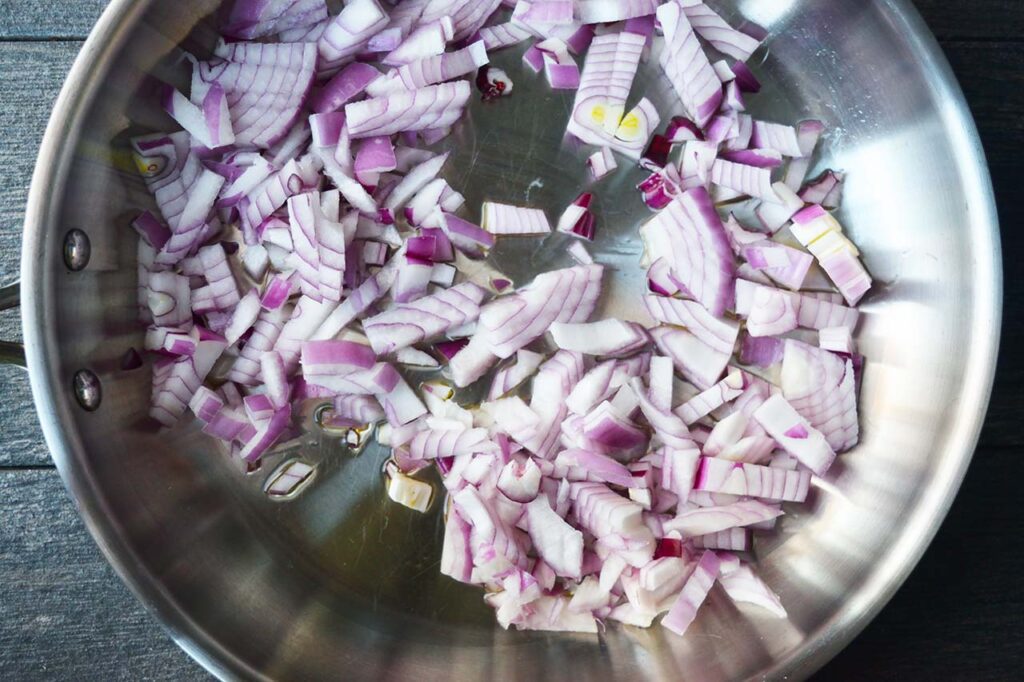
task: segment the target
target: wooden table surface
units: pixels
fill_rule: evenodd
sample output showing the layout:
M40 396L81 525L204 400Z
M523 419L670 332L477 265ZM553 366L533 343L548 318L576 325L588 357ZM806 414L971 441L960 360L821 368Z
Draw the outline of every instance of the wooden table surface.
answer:
M1015 259L1024 249L1024 211L1018 201L1024 138L1024 3L1019 0L917 0L917 5L942 44L966 94L977 121L991 167L1001 219L1006 277L1006 303L1000 364L993 399L979 447L961 491L937 537L908 581L874 622L818 676L823 680L1020 680L1024 668L1024 506L1020 502L1024 480L1024 430L1020 429L1024 371L1024 317L1014 313L1024 294L1024 269ZM16 369L0 369L0 680L185 680L210 678L178 649L110 569L81 522L54 469L35 417L25 375ZM0 0L0 283L17 279L23 209L37 148L52 103L70 65L106 0ZM0 339L17 339L21 328L16 312L0 313Z

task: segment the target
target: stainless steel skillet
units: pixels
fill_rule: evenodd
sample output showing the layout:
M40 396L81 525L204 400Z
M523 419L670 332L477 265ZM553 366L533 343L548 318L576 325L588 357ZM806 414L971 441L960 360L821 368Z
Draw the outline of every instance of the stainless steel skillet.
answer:
M780 533L756 545L764 573L791 613L782 623L736 608L718 594L687 637L614 626L598 637L501 632L476 592L437 575L439 522L387 504L380 489L381 453L369 447L356 457L311 426L303 456L318 463L317 481L301 498L287 505L268 502L260 488L268 471L243 477L194 428L159 434L144 417L149 398L146 372L121 372L117 358L142 338L135 320L135 255L126 223L148 200L122 157L129 135L162 122L136 95L144 75L165 68L178 43L201 45L210 35L201 20L217 3L114 0L87 42L58 101L43 143L28 205L22 271L22 298L27 362L36 403L54 459L91 532L124 579L195 659L222 677L293 679L733 679L808 675L854 637L906 578L945 515L970 459L987 403L997 350L1001 295L998 228L988 176L973 124L944 58L910 4L895 0L749 0L735 3L739 13L770 28L774 37L761 72L768 86L756 113L785 120L819 117L833 128L822 164L842 168L850 175L842 217L879 284L867 303L859 342L869 360L862 387L863 444L844 458L809 507L791 510ZM486 195L556 207L567 203L584 178L578 155L561 147L566 101L540 94L512 98L489 110L474 107L469 125L453 138L452 182L464 186L470 206ZM645 215L624 173L601 191L605 223L596 253L619 268L611 307L626 305L634 291L635 227ZM520 280L559 261L520 242L499 249L494 258ZM652 68L641 76L649 96L666 98Z

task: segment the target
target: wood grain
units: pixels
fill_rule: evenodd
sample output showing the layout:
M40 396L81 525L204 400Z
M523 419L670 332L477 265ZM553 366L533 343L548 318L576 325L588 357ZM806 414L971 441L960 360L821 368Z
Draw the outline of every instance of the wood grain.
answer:
M1024 245L1017 226L1024 222L1024 211L1016 200L1021 176L1019 158L1024 149L1024 3L1006 0L916 0L916 4L941 42L971 105L989 158L1002 222L1006 273L1006 312L1002 337L1003 349L993 400L979 447L961 492L939 534L904 587L856 641L817 676L822 680L999 680L1019 678L1024 659L1019 633L1024 629L1024 544L1024 511L1016 501L1024 468L1024 435L1020 426L1024 363L1016 349L1024 345L1024 270L1016 261ZM53 469L32 410L26 379L20 371L0 368L0 575L0 677L12 679L167 680L210 679L166 635L117 578L85 530ZM83 38L106 3L102 0L0 0L0 165L0 282L16 277L23 206L38 143L52 102L80 43L54 38ZM0 313L0 338L14 338L20 333L16 314Z
M0 90L4 95L0 108L0 130L3 134L0 150L0 249L0 282L5 283L17 279L20 268L21 238L25 203L38 148L45 128L52 103L79 48L79 43L57 42L22 43L0 42ZM33 408L27 378L22 371L4 366L0 371L0 395L5 396L0 408L0 443L0 466L47 465L50 461ZM20 319L15 310L0 314L0 340L20 339Z
M917 7L933 32L942 41L979 39L989 41L999 40L1008 41L1017 41L1024 37L1024 13L1018 0L913 0L913 4Z
M52 42L11 43L0 43L0 91L3 95L0 111L0 130L3 136L0 145L0 211L0 283L15 279L19 270L20 244L24 206L39 145L48 120L51 106L80 47L80 43Z
M108 5L108 0L70 0L63 2L55 2L51 0L0 0L0 40L27 39L85 38L102 11Z
M10 680L198 680L210 678L177 647L116 576L85 529L55 470L17 471L0 469L0 594L3 615L0 625L0 677Z

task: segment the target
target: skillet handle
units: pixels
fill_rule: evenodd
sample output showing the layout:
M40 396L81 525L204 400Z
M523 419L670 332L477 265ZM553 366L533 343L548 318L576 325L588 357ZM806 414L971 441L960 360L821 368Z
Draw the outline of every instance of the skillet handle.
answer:
M25 368L26 362L23 344L0 341L0 365L13 365ZM0 311L11 309L20 306L20 282L14 282L0 288Z

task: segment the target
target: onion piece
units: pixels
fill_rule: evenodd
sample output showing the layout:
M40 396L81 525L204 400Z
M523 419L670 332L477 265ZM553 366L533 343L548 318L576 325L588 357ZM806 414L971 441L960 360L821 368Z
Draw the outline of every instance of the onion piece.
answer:
M515 502L522 503L528 503L537 498L542 475L540 469L532 459L526 459L524 463L514 460L509 461L502 469L497 481L496 486L504 495Z
M489 61L483 41L477 41L462 49L454 52L428 57L405 64L398 68L398 74L406 88L412 90L439 83L475 72Z
M629 565L640 568L651 560L656 545L650 530L642 522L642 507L618 495L601 483L577 482L569 485L570 496L576 516L582 526L599 540L608 540L615 542L615 538L631 541L617 546L616 551Z
M346 66L328 82L319 89L314 91L310 101L310 107L314 113L318 114L337 111L348 102L362 95L370 84L381 76L380 72L371 65L360 62L356 62Z
M645 37L629 33L609 34L595 37L588 51L568 126L567 131L585 143L609 146L614 142L614 133L618 128L625 110L625 106L645 42Z
M797 126L797 133L798 143L801 150L801 156L792 160L786 170L783 180L788 187L795 192L800 189L807 177L811 165L812 155L818 143L825 131L825 126L821 121L813 120L801 121ZM813 201L800 197L807 203L822 203L819 201Z
M544 355L523 349L516 353L516 362L501 369L495 375L488 394L488 400L496 400L508 393L533 375L544 359Z
M551 507L547 499L542 496L533 500L526 505L526 515L528 531L538 554L554 571L556 575L571 578L579 578L581 574L583 551L583 534L565 522Z
M178 264L188 253L195 251L209 236L212 225L208 221L222 187L225 183L225 178L209 170L203 170L195 179L190 187L187 200L175 222L170 224L171 236L164 244L155 257L155 264L165 266Z
M702 188L695 188L682 193L672 201L666 209L640 228L646 252L666 258L681 285L718 318L732 305L735 294L733 257L724 228L707 192Z
M410 169L403 179L392 191L385 202L384 207L394 214L400 209L439 174L448 158L448 152L428 158Z
M587 164L594 180L599 180L611 173L617 168L617 164L609 147L603 147L588 158Z
M657 7L657 16L665 35L665 45L660 58L662 68L682 102L689 117L700 127L705 126L717 110L723 98L722 85L703 50L679 0L673 1Z
M764 286L759 286L754 296L747 322L747 331L752 337L777 336L797 328L798 324L797 306L799 305L799 299L784 291Z
M796 129L791 126L756 120L753 123L753 131L751 141L753 147L763 149L773 149L786 156L799 158L805 155Z
M543 210L515 206L489 201L485 201L482 206L482 228L491 234L502 235L522 235L545 234L550 233L551 227Z
M421 23L431 21L444 16L450 16L453 27L453 40L461 41L471 36L479 30L498 7L502 0L463 0L454 4L449 0L430 0L427 4L420 19Z
M811 204L821 204L825 208L835 208L835 205L826 205L828 199L833 192L841 189L843 174L830 170L826 170L817 178L800 187L799 196L804 202Z
M641 17L654 14L658 7L659 0L578 0L575 5L578 18L585 24L605 23Z
M781 380L782 394L798 413L823 434L830 447L837 452L848 450L857 443L859 435L856 394L856 382L852 362L829 352L792 339L786 339L784 347Z
M576 241L572 241L566 248L567 251L572 258L580 265L591 265L595 263L593 258L582 242Z
M588 442L606 454L615 453L621 456L627 456L639 452L648 442L647 434L632 422L622 416L618 410L609 402L605 400L584 417L582 431Z
M823 349L846 355L852 355L856 353L855 344L852 337L852 330L848 327L843 327L827 327L819 330L819 347Z
M403 131L419 131L451 125L459 119L470 95L470 85L463 80L450 83L442 83L412 90L405 90L348 104L345 108L348 129L353 139L373 136L388 135Z
M165 87L163 101L165 110L198 142L209 149L215 149L233 144L235 140L224 89L218 84L214 84L208 91L199 105L194 104L177 90L170 86Z
M556 226L557 231L572 234L588 240L592 241L594 236L594 215L588 210L593 196L590 192L583 192L566 209L560 217Z
M457 513L448 513L445 523L445 529L440 562L440 572L461 582L467 583L471 582L473 564L470 544L471 526Z
M543 334L552 323L559 322L578 322L587 319L593 311L600 293L603 269L600 265L582 266L549 272L540 275L527 287L511 295L505 296L485 306L481 312L480 321L485 333L486 342L493 354L498 357L508 357Z
M445 50L447 43L452 40L454 28L450 17L444 15L435 19L425 20L420 16L419 24L406 38L403 42L381 60L385 65L398 66L423 58L442 54Z
M721 53L745 62L759 46L761 41L756 37L745 32L732 27L719 15L704 3L692 0L685 0L683 9L694 30L712 46Z
M207 422L211 421L224 406L224 402L218 395L208 388L204 386L200 386L195 393L189 403L189 407L200 421Z
M429 341L448 330L476 319L480 310L479 305L487 294L476 285L467 282L410 303L398 305L364 321L364 330L375 352L381 355L414 345L425 341Z
M524 41L533 35L531 31L513 22L508 22L481 28L477 35L479 39L483 41L487 50L492 51L512 46Z
M754 268L765 272L770 277L781 285L793 290L799 289L802 285L813 262L813 257L806 253L785 245L765 242L743 247L741 252L745 260Z
M792 405L781 395L774 395L764 402L753 414L755 419L787 452L795 457L805 466L819 476L824 475L834 460L836 455L820 431L816 429L794 409Z
M551 89L577 89L580 85L580 73L577 63L570 54L565 42L557 38L549 38L534 45L530 50L535 50L540 54L546 77Z
M671 608L668 614L662 621L662 625L680 636L684 634L697 615L698 610L706 598L715 581L719 577L720 567L719 560L714 551L706 550L702 554L693 571L687 579L677 599Z
M858 258L859 252L843 234L841 226L836 219L819 205L812 205L793 216L792 232L801 243L809 249L832 280L850 305L856 305L871 286L871 278Z
M636 480L625 466L609 456L587 450L570 448L561 451L555 461L556 465L568 467L570 470L579 468L585 476L584 480L602 482L626 488L631 488L638 485Z
M684 403L676 410L676 414L682 418L687 425L691 425L709 414L724 404L740 396L746 386L745 380L742 371L735 369L731 369L728 375L722 380Z
M744 528L735 528L703 536L698 536L693 539L694 548L731 551L748 551L751 545L750 532ZM720 574L719 580L723 579Z
M651 135L660 123L661 118L653 104L646 98L642 98L635 107L623 116L614 134L613 148L635 159L639 159L649 140Z
M433 490L429 483L412 478L399 471L397 466L388 466L387 471L387 494L390 499L413 510L425 513L429 507L433 496Z
M497 451L497 446L491 442L485 429L449 429L445 430L433 429L422 430L417 433L409 444L410 453L413 458L420 459L435 459L439 457L454 457L470 455L480 453L492 453Z
M781 200L773 187L770 168L764 168L730 161L720 158L715 161L711 168L711 182L719 186L736 192L740 194L758 198L770 203L781 204Z
M730 359L730 354L723 352L708 344L695 335L685 330L666 327L658 327L649 331L651 336L660 351L671 359L676 368L689 380L702 389L710 388L719 379Z
M653 318L659 322L686 328L702 342L722 353L732 355L739 333L739 324L727 318L713 316L698 302L663 296L649 295L644 297L645 306Z
M218 59L197 63L193 71L191 96L194 101L204 100L212 88L219 87L224 91L235 137L235 144L269 148L286 136L299 116L312 87L317 61L317 46L311 43L264 44L260 43L234 43L229 46L223 44L216 52Z
M327 19L328 11L325 0L238 0L233 5L220 29L222 34L241 39L249 40L297 29L305 29Z
M647 346L650 342L650 337L641 325L616 319L608 319L590 323L554 323L548 328L557 347L590 355L609 357L624 357L635 353Z
M350 0L336 17L329 23L317 44L320 57L319 69L324 70L331 70L339 66L362 50L371 37L386 26L388 22L388 15L376 0Z
M797 502L805 501L809 490L810 478L810 471L792 471L710 457L702 457L699 463L693 489L713 492L760 498L774 501Z
M754 500L747 500L721 506L704 507L682 511L674 518L663 523L665 532L679 531L685 537L691 537L710 534L736 527L747 526L781 516L783 512L777 507Z

